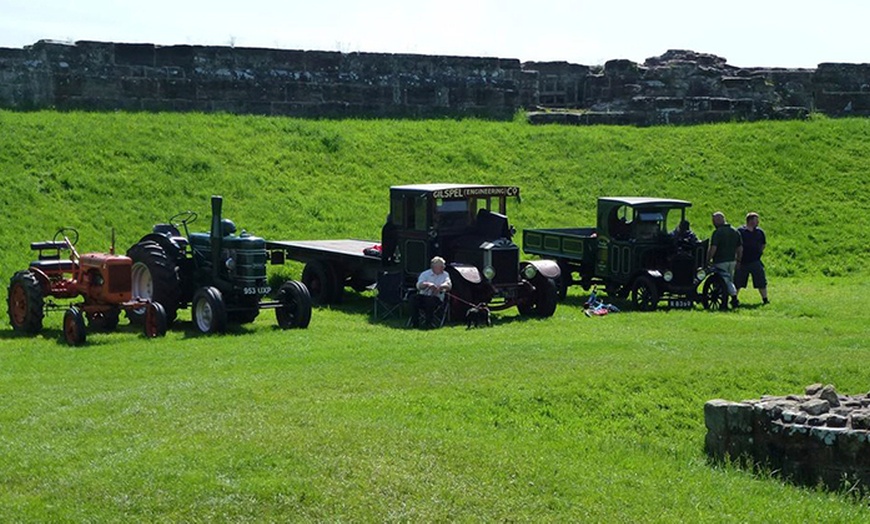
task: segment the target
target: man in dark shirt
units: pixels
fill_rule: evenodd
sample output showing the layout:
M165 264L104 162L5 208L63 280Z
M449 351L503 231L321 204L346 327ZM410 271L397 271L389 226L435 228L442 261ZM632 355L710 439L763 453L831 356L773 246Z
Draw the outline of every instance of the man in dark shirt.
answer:
M746 215L746 224L738 228L743 244L743 256L736 269L735 276L735 284L738 290L747 287L750 274L752 278L753 286L758 290L764 304L768 304L767 283L764 265L761 260L766 244L766 237L764 232L759 226L759 217L757 213L751 212Z
M742 253L742 239L739 233L731 226L726 221L724 214L716 211L712 216L712 222L715 228L710 240L710 247L708 251L709 262L718 273L723 277L729 294L731 298L731 306L735 308L739 305L736 286L733 281L736 265L741 261Z

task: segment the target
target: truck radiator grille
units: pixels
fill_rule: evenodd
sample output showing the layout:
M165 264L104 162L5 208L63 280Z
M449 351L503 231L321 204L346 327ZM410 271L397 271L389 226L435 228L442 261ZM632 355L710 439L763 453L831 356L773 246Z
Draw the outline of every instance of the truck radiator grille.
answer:
M492 253L492 265L496 272L493 283L497 285L506 284L515 284L518 279L519 249L515 247L508 249L494 250Z

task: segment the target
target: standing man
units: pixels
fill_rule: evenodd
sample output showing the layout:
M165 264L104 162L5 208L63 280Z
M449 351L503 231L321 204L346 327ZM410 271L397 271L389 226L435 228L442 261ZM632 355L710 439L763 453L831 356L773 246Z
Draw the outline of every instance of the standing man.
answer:
M727 222L722 212L717 212L712 215L712 222L715 229L711 237L708 255L709 262L724 279L728 292L731 298L731 307L735 308L739 306L736 287L733 281L736 265L741 261L743 248L741 235Z
M759 215L753 211L746 215L746 224L737 229L742 238L743 252L742 258L736 267L735 282L738 291L748 285L749 274L751 275L754 288L758 290L764 305L769 304L767 292L767 283L764 264L761 260L766 244L766 237L764 232L759 226Z
M431 259L429 270L424 271L419 275L416 287L418 294L414 296L411 302L411 322L413 327L419 327L419 316L418 312L421 308L425 312L426 327L431 326L433 314L438 305L445 300L445 294L451 290L452 284L448 273L444 271L446 263L443 258L436 256Z

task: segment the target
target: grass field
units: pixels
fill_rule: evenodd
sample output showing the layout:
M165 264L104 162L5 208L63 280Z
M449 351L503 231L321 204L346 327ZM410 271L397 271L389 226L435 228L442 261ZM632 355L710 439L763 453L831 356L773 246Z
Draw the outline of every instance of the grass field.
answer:
M834 383L844 394L870 391L867 240L870 121L851 120L719 125L688 128L566 128L472 121L307 121L233 116L0 112L0 268L5 279L31 259L28 242L49 238L61 224L80 228L82 249L104 250L113 226L122 251L154 223L189 207L207 218L209 194L224 194L224 214L252 232L271 238L375 237L387 211L387 187L399 183L444 181L518 184L525 198L510 213L517 227L591 225L598 194L642 194L690 199L695 230L707 231L710 211L721 209L734 220L750 209L758 211L768 234L772 305L763 307L752 289L737 312L667 311L586 318L580 308L584 294L574 289L551 320L521 320L512 312L501 313L492 329L413 332L368 321L369 296L352 294L341 308L316 310L308 331L279 331L271 313L222 337L194 336L187 313L165 339L146 340L125 325L118 333L92 335L87 346L72 349L59 342L60 315L49 316L42 337L13 337L5 318L0 323L0 512L3 521L559 521L858 522L870 519L868 499L796 487L739 469L708 464L703 451L703 402L712 398L739 399L798 392L810 382Z

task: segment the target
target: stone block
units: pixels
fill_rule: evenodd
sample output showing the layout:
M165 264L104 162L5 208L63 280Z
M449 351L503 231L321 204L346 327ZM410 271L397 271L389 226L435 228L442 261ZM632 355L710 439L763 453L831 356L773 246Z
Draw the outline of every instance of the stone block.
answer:
M850 416L850 425L852 429L859 430L870 430L870 410L864 409L858 411L854 411Z
M120 44L115 44L114 55L114 63L118 65L134 65L154 67L156 63L156 47L152 44Z
M122 96L136 98L155 98L160 96L160 85L157 80L144 78L122 78L120 82L120 91Z
M801 404L799 409L804 412L811 416L816 416L828 412L830 408L830 406L827 401L820 399L813 399L805 402Z

